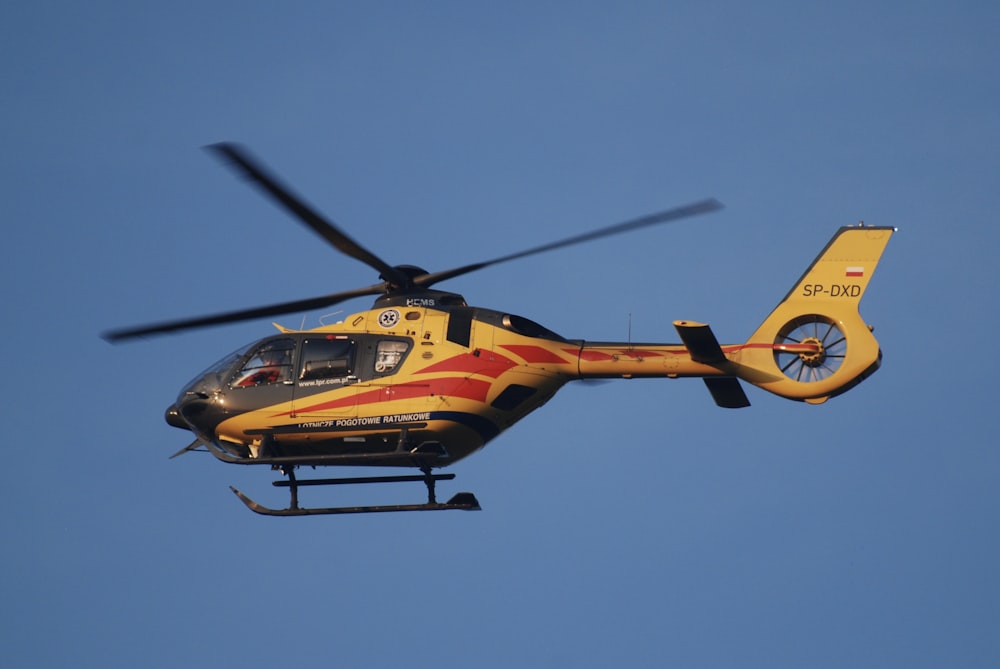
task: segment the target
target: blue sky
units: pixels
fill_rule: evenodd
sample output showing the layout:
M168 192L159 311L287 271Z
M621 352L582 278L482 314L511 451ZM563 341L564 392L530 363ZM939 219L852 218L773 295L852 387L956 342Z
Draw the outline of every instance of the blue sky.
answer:
M7 233L3 280L8 368L0 585L0 655L5 666L478 666L884 667L993 666L1000 660L999 457L995 433L997 296L1000 9L987 2L837 3L636 2L96 3L39 2L8 8L0 25L2 219ZM722 341L743 341L839 227L858 222L899 227L861 307L886 352L882 370L852 392L819 407L791 403L750 388L748 410L719 410L698 381L638 381L566 388L541 410L453 469L459 478L441 491L474 490L483 512L280 520L253 516L226 489L231 483L266 502L281 503L268 472L223 465L202 454L166 459L188 441L161 416L188 378L230 350L273 331L268 322L251 322L117 346L97 337L107 328L314 296L374 283L370 269L331 250L200 149L222 139L242 142L323 212L388 261L441 269L478 261L713 195L727 204L720 213L496 267L442 284L477 305L518 313L573 338L642 340L674 341L673 319L708 321ZM342 316L309 312L280 319L292 328ZM348 314L368 308L368 298L341 305Z

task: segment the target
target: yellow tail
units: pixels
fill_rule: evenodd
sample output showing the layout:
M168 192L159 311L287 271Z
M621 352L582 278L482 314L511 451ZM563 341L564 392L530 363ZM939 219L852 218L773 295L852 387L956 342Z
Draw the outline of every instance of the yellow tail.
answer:
M739 378L783 397L818 404L848 390L877 370L881 359L880 348L869 327L860 316L858 307L894 227L842 227L784 299L771 313L746 343L736 360Z

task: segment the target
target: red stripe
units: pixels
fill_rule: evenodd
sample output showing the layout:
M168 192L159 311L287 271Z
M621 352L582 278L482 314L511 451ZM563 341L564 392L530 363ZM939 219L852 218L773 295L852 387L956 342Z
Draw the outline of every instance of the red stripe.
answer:
M474 353L467 353L438 362L414 373L419 374L457 372L467 374L478 374L496 378L511 368L517 366L516 362L498 353L479 349Z
M686 350L668 351L659 351L623 348L613 352L607 352L602 350L588 349L585 348L579 352L580 359L587 362L596 362L609 361L615 358L631 358L629 359L663 357L669 354L674 355L686 353Z
M579 358L584 361L591 362L608 361L612 359L612 355L601 351L584 349L579 352ZM576 354L576 350L572 353Z
M568 364L570 363L559 356L554 352L548 349L537 346L529 345L503 345L501 346L530 363L545 363Z
M486 381L464 378L443 378L431 380L426 383L414 383L393 385L358 394L357 401L359 405L364 405L379 402L413 399L424 397L443 396L485 402L492 384Z
M337 409L345 409L356 405L364 406L376 403L439 396L465 399L481 402L485 402L492 384L482 380L462 378L441 378L428 380L424 383L414 383L389 385L368 390L308 406L298 407L293 411L297 414L308 414ZM282 412L275 416L289 416L292 412Z
M627 349L619 354L631 358L647 358L662 357L663 353L656 351L636 349Z

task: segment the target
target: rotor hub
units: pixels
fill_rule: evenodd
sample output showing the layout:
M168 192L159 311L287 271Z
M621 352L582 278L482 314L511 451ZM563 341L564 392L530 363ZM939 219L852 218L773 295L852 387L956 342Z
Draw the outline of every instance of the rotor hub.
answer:
M416 277L428 274L428 272L422 268L411 265L397 265L392 268L397 271L402 275L406 277L407 281L406 285L399 285L392 282L392 279L384 274L380 274L379 278L387 282L387 291L398 290L403 289L403 290L411 288Z
M809 367L815 368L823 365L826 359L826 350L821 340L816 337L807 337L800 343L817 347L814 352L805 352L798 354L803 364Z

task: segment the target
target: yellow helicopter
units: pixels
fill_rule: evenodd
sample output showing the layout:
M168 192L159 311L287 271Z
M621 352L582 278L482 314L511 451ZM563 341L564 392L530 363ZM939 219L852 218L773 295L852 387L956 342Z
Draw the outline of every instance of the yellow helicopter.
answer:
M436 482L454 479L454 474L433 472L470 455L543 404L570 380L699 377L720 407L738 408L750 405L740 380L785 398L818 404L852 388L879 368L882 350L857 308L894 228L863 226L841 228L757 330L744 343L721 345L708 325L690 321L674 321L681 344L655 344L567 339L524 317L469 305L461 295L432 289L434 284L497 264L591 240L718 210L722 204L708 199L483 262L432 273L411 265L391 265L366 249L304 202L238 145L227 143L208 146L336 249L380 272L380 283L315 298L107 332L103 337L113 342L150 335L323 308L358 296L378 295L373 307L331 325L301 331L275 325L279 332L233 352L194 378L165 412L168 424L194 433L194 441L173 456L204 449L225 463L269 466L286 477L273 483L291 490L288 509L270 509L231 489L255 513L281 516L439 510L479 510L475 495L462 491L443 504L436 500ZM312 508L299 505L300 486L411 482L424 482L428 501L417 504ZM419 470L419 474L298 480L294 471L300 466L407 467Z

